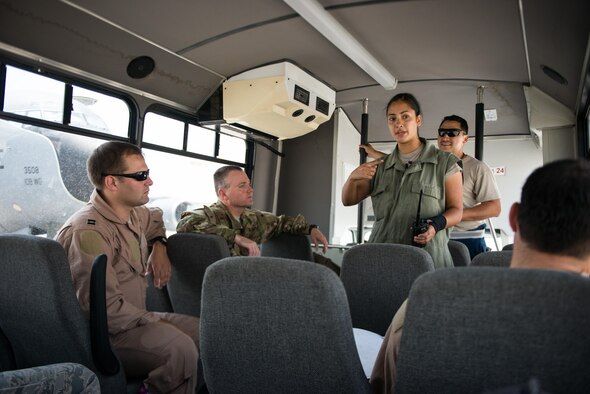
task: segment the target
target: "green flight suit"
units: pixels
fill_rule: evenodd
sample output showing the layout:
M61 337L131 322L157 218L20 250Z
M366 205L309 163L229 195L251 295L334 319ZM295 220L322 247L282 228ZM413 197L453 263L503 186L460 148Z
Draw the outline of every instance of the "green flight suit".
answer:
M384 162L378 166L376 174L371 183L371 195L373 208L375 215L375 221L369 242L376 243L394 243L412 245L413 237L412 226L415 221L418 207L420 189L423 191L420 216L423 220L443 213L445 209L445 176L459 161L454 155L439 150L432 144L421 138L425 146L418 159L407 168L400 160L398 148L383 158ZM450 229L446 229L438 232L432 240L424 248L432 256L435 268L452 267L453 263L447 244L449 239Z

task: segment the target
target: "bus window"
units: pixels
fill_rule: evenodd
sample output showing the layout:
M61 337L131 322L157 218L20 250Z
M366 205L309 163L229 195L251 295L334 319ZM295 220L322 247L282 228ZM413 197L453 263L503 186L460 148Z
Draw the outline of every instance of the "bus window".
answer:
M217 132L207 128L189 125L189 131L187 151L219 158L219 159L232 161L245 164L247 147L242 134L228 127L224 126L220 126L219 139L219 151L215 155L215 136Z
M236 161L241 162L245 162L246 158L246 144L244 139L240 137L238 133L234 132L230 129L223 127L222 128L223 133L220 134L220 145L218 158L222 159Z
M149 205L163 208L167 232L174 232L181 213L186 210L199 208L217 201L213 183L213 173L220 167L227 164L246 166L246 144L243 138L233 135L238 133L223 128L219 132L190 123L191 120L182 121L183 115L179 113L159 112L161 113L148 112L145 117L143 137L143 151L150 170L150 176L154 183L151 187ZM185 129L188 133L186 149L183 146ZM165 152L159 147L175 149L175 153Z
M122 137L127 137L129 132L130 112L128 105L123 100L84 88L73 86L73 108L71 124L73 126L89 129Z
M174 232L181 213L186 210L190 210L211 204L217 200L213 182L213 174L222 164L144 148L143 152L145 156L146 162L150 169L150 176L154 183L150 189L150 201L148 205L163 208L167 232Z
M4 111L39 119L62 123L63 117L63 108L65 87L65 83L40 75L25 71L7 65Z
M143 141L148 143L180 150L183 150L183 145L184 127L185 123L168 117L151 112L148 112L145 117L143 136Z
M9 66L7 66L6 89L4 111L42 120L63 124L64 118L64 111L65 83L48 77ZM128 106L123 100L74 85L72 89L71 119L69 125L79 128L122 137L127 137L129 132L130 110ZM34 129L29 126L25 128Z
M49 129L36 127L34 131L26 129L23 124L0 120L0 180L3 186L0 190L0 233L23 232L35 234L45 234L52 237L70 215L82 207L88 200L93 189L86 175L86 160L91 151L104 141L99 139L82 136Z
M131 110L124 100L72 84L72 102L65 107L71 109L70 124L64 124L64 105L68 84L62 81L7 65L6 70L4 113L11 113L26 117L23 121L0 121L0 182L4 185L0 191L0 232L19 232L42 234L52 237L70 215L80 208L88 201L93 188L86 175L86 161L91 152L110 135L127 137L130 129ZM82 135L79 129L90 130ZM40 124L37 120L43 120L45 124ZM46 127L47 122L55 124ZM96 136L89 135L97 131Z
M214 156L215 148L215 139L216 133L212 130L193 125L189 125L188 139L187 144L187 151L204 155Z

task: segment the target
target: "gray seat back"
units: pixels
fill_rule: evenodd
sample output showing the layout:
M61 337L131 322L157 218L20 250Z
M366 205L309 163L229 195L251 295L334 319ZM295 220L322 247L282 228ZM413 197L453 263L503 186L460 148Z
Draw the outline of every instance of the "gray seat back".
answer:
M590 388L590 340L587 333L590 322L590 280L575 274L550 270L512 269L499 269L492 267L476 267L467 269L445 269L426 274L417 280L411 291L406 314L397 367L396 394L415 393L477 393L521 384L532 378L538 379L542 388L549 393L588 393Z
M500 251L494 251L484 252L479 254L474 257L470 265L473 266L482 266L505 267L509 267L512 256L512 250L504 250Z
M310 261L314 260L310 237L308 235L302 234L295 235L286 233L282 233L262 243L260 251L262 256L278 257Z
M454 240L448 240L448 248L451 254L453 261L455 267L463 267L467 266L471 263L471 259L470 255L469 250L466 245L458 241Z
M201 312L201 292L205 271L209 265L223 258L230 256L229 248L225 240L220 236L209 234L187 233L178 233L169 237L167 249L168 255L172 265L172 276L167 287L174 312L199 317Z
M346 291L351 314L354 327L365 329L383 335L389 326L394 315L408 295L411 287L416 278L426 272L434 270L434 266L431 256L423 249L407 245L391 244L375 244L367 243L354 246L344 253L340 275Z
M114 353L110 343L106 297L106 272L108 264L108 259L106 254L102 254L94 258L91 273L91 280L89 292L90 305L89 312L90 318L91 348L94 362L98 370L107 375L113 375L118 373L121 367L119 360Z
M10 342L3 332L1 328L1 317L0 320L0 371L13 370L17 368L14 356Z
M170 313L174 312L167 287L164 287L161 289L156 288L153 282L153 275L149 275L148 280L148 287L146 291L146 309L150 311L157 312L166 312Z
M297 260L266 257L230 257L213 264L207 269L203 289L203 307L201 317L201 354L207 387L211 393L306 393L369 393L370 389L357 352L344 288L337 275L326 267Z
M115 375L108 377L98 371L92 358L89 321L83 313L77 300L65 251L60 244L53 240L29 235L0 235L0 270L4 279L0 291L0 326L13 351L16 368L20 369L65 362L73 362L81 364L92 370L99 378L103 392L125 392L125 378L122 371Z

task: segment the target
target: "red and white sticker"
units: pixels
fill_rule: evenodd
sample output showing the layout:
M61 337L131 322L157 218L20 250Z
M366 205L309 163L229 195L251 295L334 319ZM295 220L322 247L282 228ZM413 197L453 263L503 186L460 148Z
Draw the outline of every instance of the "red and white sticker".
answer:
M492 173L497 176L503 176L506 174L506 170L504 166L500 166L502 167L491 167Z

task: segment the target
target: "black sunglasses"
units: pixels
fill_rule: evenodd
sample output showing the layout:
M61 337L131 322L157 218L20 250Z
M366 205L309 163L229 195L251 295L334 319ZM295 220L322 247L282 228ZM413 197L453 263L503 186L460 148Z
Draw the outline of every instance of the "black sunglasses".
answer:
M149 176L149 169L145 171L134 172L136 173L124 174L101 174L104 176L117 176L122 177L131 178L137 181L145 181Z
M463 130L459 129L451 129L439 128L438 130L438 134L440 137L444 137L446 135L450 137L455 137L461 134Z

